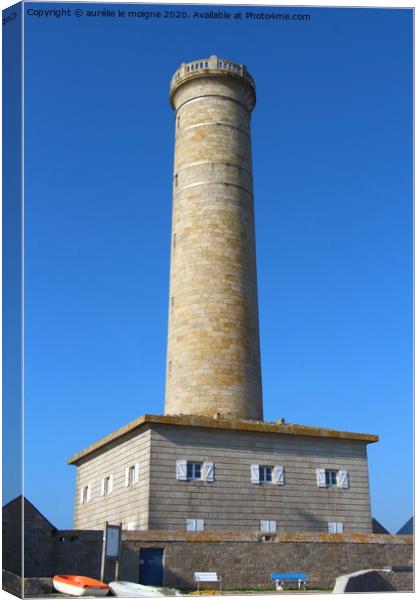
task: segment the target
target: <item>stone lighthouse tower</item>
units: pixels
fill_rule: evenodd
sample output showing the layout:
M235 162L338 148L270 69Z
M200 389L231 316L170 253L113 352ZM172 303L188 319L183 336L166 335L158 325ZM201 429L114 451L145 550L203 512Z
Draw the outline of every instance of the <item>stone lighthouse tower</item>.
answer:
M216 416L238 419L262 420L262 400L254 223L250 122L250 114L256 102L254 81L244 66L213 56L182 65L171 78L170 101L175 113L175 144L169 321L165 414Z

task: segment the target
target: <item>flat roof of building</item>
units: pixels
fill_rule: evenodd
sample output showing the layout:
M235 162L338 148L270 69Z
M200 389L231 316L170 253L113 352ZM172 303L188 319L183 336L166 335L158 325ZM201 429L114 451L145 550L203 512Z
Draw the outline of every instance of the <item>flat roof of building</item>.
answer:
M232 420L224 418L214 418L205 416L189 415L150 415L146 414L137 418L72 456L68 460L68 464L76 464L83 458L123 436L147 424L156 424L229 430L256 432L263 432L287 435L317 437L360 441L366 443L378 442L379 437L375 434L355 433L324 428L278 422L270 422L250 420Z

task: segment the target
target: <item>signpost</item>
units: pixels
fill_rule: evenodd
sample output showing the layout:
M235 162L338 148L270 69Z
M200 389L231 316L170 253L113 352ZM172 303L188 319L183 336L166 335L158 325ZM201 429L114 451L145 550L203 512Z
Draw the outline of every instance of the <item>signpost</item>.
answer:
M112 558L116 560L115 567L115 580L118 581L119 571L119 567L121 547L122 527L122 522L118 525L111 525L106 521L104 532L102 550L101 573L101 581L104 581L105 563L107 558Z

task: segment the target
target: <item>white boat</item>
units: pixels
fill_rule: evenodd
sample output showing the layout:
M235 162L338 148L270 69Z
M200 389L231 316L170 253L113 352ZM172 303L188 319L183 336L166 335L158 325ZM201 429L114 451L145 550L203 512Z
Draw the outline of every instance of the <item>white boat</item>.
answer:
M83 576L73 575L57 575L53 577L53 585L54 589L64 594L75 596L106 596L109 592L110 589L108 585L98 580Z
M119 597L151 597L174 596L181 596L182 594L176 589L142 585L137 583L125 581L114 581L109 583L109 587L113 595Z

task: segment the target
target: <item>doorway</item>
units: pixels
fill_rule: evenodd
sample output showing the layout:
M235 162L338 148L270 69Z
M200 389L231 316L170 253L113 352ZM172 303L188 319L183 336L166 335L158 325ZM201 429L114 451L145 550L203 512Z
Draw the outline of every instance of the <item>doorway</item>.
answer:
M149 585L161 587L163 580L163 556L164 550L161 548L140 548L140 568L139 583L145 585Z

